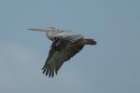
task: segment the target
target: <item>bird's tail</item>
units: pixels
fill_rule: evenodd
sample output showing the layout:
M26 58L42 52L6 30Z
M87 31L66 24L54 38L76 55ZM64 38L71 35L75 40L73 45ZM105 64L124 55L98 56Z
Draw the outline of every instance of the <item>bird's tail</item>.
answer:
M84 43L87 45L96 45L97 42L93 39L84 39Z

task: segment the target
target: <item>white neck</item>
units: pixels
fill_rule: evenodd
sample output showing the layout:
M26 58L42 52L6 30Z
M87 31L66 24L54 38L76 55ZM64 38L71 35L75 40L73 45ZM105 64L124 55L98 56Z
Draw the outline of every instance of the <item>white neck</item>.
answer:
M46 32L46 36L51 40L53 40L55 37L57 31L59 31L59 28L53 27L48 27L44 28L31 28L28 30L38 31L42 32Z
M55 36L55 31L46 31L46 35L50 40L54 40Z

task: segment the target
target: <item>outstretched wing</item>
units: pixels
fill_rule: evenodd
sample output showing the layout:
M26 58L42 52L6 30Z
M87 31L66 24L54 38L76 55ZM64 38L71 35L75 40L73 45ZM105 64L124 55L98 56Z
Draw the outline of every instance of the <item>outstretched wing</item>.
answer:
M53 77L55 72L57 74L58 71L64 62L68 60L76 54L81 50L82 50L83 46L84 46L82 42L83 42L83 39L78 39L77 41L70 43L69 43L65 49L66 50L64 50L60 52L56 51L53 47L50 49L48 58L47 59L43 68L42 67L43 73L47 73L45 74L50 76L48 77Z

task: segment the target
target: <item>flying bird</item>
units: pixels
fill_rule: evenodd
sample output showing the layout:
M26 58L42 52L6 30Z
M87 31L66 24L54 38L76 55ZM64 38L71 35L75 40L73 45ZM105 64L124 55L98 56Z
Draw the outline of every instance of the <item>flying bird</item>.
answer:
M54 74L57 74L59 70L63 63L69 60L76 54L81 51L84 46L87 45L96 45L97 42L93 39L90 39L84 38L84 36L80 34L76 34L68 30L62 30L57 27L47 27L43 28L29 28L29 30L37 31L46 32L46 36L52 41L51 48L49 52L48 58L47 59L42 69L44 74L48 75L50 77L54 77Z

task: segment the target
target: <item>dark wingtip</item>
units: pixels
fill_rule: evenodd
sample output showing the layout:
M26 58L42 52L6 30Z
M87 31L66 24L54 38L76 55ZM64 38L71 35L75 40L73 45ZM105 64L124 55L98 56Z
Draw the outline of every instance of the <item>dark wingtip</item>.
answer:
M54 71L52 70L48 67L46 68L47 67L43 67L42 70L43 70L42 74L44 74L50 78L53 78L55 73L56 75L57 73L57 71L55 69Z

